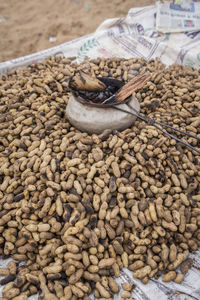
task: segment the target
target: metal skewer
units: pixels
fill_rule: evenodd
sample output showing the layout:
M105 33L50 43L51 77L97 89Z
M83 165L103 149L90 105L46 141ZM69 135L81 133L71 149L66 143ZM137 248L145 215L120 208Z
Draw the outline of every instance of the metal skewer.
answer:
M181 133L193 138L198 140L200 143L200 138L184 131L180 129L174 127L170 125L160 122L157 121L153 119L147 118L145 119L149 119L151 123L151 120L156 124L160 125L164 127L169 128L173 130ZM139 113L134 108L129 105L128 106L138 115Z
M158 124L164 127L169 128L176 131L183 133L200 141L200 138L199 138L181 130L175 128L171 126L157 121L146 117L136 111L136 113L120 108L117 106L113 106L114 109L136 116L147 123L152 125L156 128L162 132L166 135L174 139L178 142L186 146L200 154L200 150L199 150L188 143L171 134L162 128L155 124ZM132 107L129 106L131 109L135 111Z

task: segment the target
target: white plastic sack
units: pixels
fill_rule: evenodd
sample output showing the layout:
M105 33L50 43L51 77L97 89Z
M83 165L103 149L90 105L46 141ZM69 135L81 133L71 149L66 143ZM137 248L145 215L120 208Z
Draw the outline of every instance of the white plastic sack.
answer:
M104 21L94 33L43 51L30 55L2 63L0 63L0 73L5 74L9 71L29 64L39 62L52 55L58 55L68 57L76 56L77 62L83 61L86 55L90 58L105 57L112 57L114 56L126 58L135 57L142 57L147 59L159 57L166 66L175 63L189 65L198 68L200 67L200 31L185 33L161 34L157 33L155 26L156 22L156 6L148 6L141 8L132 8L125 18L111 19ZM132 291L132 296L137 300L199 300L200 298L200 250L189 256L194 259L194 266L187 274L183 283L179 285L172 282L163 284L161 279L157 280L151 279L147 285L143 285L140 281L133 278L132 273L126 269L121 271L121 276L116 281L120 284L124 282L131 282L136 284L136 288ZM115 295L114 300L121 300L120 295ZM0 268L6 262L0 261ZM37 295L30 298L37 299Z
M90 58L103 57L112 57L114 56L126 58L135 57L142 57L148 59L159 57L166 66L175 63L189 65L199 69L200 65L200 31L196 31L181 33L166 34L156 32L156 6L148 6L141 8L132 8L124 18L107 19L100 25L94 33L57 46L52 48L19 58L11 60L6 62L0 63L0 74L4 74L11 70L33 63L39 62L52 55L58 55L68 57L76 56L77 62L83 61L86 55Z

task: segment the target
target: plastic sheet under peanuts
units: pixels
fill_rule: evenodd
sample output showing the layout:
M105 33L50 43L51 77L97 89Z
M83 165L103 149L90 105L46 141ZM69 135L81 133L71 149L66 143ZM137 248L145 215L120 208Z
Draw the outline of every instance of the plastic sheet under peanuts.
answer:
M136 300L196 300L200 300L200 288L199 284L200 280L200 249L199 251L190 255L194 262L193 267L185 276L184 280L181 284L177 284L173 282L166 283L162 282L162 278L156 279L152 278L146 285L142 284L138 279L133 278L132 272L127 269L122 269L119 278L114 278L120 287L120 291L119 294L116 294L113 299L116 300L121 300L120 292L122 291L121 284L126 283L130 283L135 286L132 292L132 297ZM0 267L6 267L8 263L11 259L5 260L0 260ZM34 295L30 297L29 296L29 300L38 300L38 295ZM91 294L90 296L92 300L96 300L96 298ZM2 287L0 287L0 297L1 293Z
M147 7L131 9L125 18L105 20L94 33L43 51L6 62L0 64L0 73L5 74L10 71L30 64L39 62L52 55L56 55L68 57L74 56L78 63L83 61L86 56L90 58L103 57L111 57L116 56L124 58L137 57L143 57L147 59L158 57L167 65L174 63L189 65L198 68L200 67L200 32L196 31L185 33L160 34L155 30L156 18L156 6L149 6ZM185 279L181 284L169 283L163 283L161 277L157 280L151 279L147 285L143 285L140 281L133 278L132 272L126 269L121 270L121 276L115 280L120 285L125 282L134 283L135 287L131 296L137 300L191 300L196 300L200 299L200 288L199 284L200 280L200 250L190 255L194 262L193 268L185 275ZM0 267L5 267L9 260L0 260ZM120 294L114 296L115 300L121 299ZM39 299L37 295L30 297L31 300ZM92 295L91 299L96 299Z

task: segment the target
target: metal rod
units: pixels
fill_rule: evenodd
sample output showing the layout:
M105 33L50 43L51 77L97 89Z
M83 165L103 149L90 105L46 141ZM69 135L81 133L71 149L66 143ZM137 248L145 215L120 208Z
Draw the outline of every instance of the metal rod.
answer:
M157 121L153 119L147 118L148 119L152 120L154 123L160 125L164 127L169 128L173 130L181 133L193 138L198 140L200 143L200 138L184 131L180 129L178 129L174 127L164 123L160 122ZM138 111L134 109L134 108L127 104L131 109L135 111L135 112L138 116L140 115L141 117L141 114L137 112Z
M156 125L154 120L149 118L147 118L137 112L138 113L134 113L118 107L117 106L113 106L114 109L130 114L134 116L136 116L147 123L152 125L159 130L168 136L174 139L184 145L195 151L200 154L200 150L199 150L186 142L185 142L177 137L167 132L167 131Z

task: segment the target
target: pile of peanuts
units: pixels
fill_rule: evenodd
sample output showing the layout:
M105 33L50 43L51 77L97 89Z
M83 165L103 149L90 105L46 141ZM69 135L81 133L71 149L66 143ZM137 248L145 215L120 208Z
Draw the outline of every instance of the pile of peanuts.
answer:
M192 261L188 256L190 252L197 250L200 245L200 155L168 137L151 125L137 119L133 126L121 132L106 130L100 135L89 135L71 126L66 117L65 110L70 94L67 81L76 69L88 70L93 76L110 76L127 81L143 70L148 70L152 75L151 80L135 94L141 105L141 113L200 137L200 71L187 66L172 65L167 68L158 60L131 59L127 60L118 58L87 60L78 66L72 58L51 57L42 63L35 64L0 77L0 257L13 259L6 268L0 268L0 276L5 276L0 282L3 286L2 299L25 300L31 295L39 293L39 299L50 300L63 300L90 299L92 292L97 299L112 299L120 289L113 277L120 277L120 270L125 267L134 272L132 277L140 279L145 285L150 279L162 276L164 282L173 281L179 284L184 280L184 276L192 265ZM126 283L122 285L121 299L132 299L133 285ZM186 137L178 133L179 137L198 148L198 140Z

